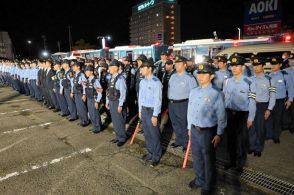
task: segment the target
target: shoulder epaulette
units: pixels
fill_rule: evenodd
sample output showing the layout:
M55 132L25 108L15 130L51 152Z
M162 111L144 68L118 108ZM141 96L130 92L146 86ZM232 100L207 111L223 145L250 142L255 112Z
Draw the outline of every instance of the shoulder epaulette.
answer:
M250 86L252 82L247 78L242 79Z
M288 74L285 70L281 70L281 72L283 75L287 75Z

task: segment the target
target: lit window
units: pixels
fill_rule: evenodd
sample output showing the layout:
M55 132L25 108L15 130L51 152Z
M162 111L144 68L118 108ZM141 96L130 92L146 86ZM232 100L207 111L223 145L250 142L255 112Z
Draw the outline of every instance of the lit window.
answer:
M172 22L169 24L173 25L174 23L174 21L170 21Z
M172 40L174 40L174 37L171 37Z
M174 19L174 16L169 17L172 19Z
M160 24L156 24L157 28L159 25Z
M174 30L174 27L172 25L171 29Z
M171 35L174 35L174 32L171 32Z
M174 7L174 5L172 5L169 7L173 9Z
M168 17L170 16L166 16L166 19L170 18Z
M159 15L157 12L156 16L158 17Z
M174 14L174 11L171 11L171 14Z

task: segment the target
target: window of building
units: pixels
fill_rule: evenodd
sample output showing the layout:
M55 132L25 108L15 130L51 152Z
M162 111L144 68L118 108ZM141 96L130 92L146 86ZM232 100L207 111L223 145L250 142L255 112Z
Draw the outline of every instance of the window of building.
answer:
M157 12L156 16L158 17L159 15Z
M173 14L174 14L174 13L173 9L170 13Z
M166 19L169 19L169 16L166 16Z

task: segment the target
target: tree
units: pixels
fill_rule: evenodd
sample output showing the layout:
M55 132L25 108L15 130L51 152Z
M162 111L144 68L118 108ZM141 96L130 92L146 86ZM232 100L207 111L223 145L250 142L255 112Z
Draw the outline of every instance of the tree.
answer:
M74 46L73 49L76 50L90 49L94 49L95 47L95 45L91 45L90 43L85 42L85 41L84 39L80 39L76 41Z

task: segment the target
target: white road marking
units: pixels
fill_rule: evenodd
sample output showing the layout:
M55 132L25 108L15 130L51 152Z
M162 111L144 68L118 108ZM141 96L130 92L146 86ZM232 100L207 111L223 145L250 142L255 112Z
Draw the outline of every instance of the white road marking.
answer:
M12 113L22 112L26 111L30 111L32 109L25 109L21 110L18 110L10 112L8 112L0 113L0 115L4 115Z
M69 155L54 159L50 161L47 161L43 163L38 165L34 165L29 168L31 169L27 169L22 171L10 173L5 175L6 176L0 177L0 182L8 179L12 177L18 176L32 171L35 170L57 163L62 161L73 157L79 154L87 153L92 151L92 149L88 148L86 148L77 152L75 152Z
M46 126L52 124L52 122L46 122L48 123L43 123L38 125L34 125L22 128L15 129L3 132L2 134L9 134L14 133L25 130L30 129L37 127L41 127Z
M6 103L10 103L22 101L27 101L30 99L19 99L17 100L4 101L0 101L0 104Z
M31 136L24 138L16 142L1 149L0 148L0 153L7 150L20 143L30 138Z

